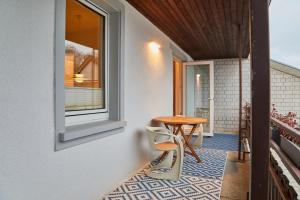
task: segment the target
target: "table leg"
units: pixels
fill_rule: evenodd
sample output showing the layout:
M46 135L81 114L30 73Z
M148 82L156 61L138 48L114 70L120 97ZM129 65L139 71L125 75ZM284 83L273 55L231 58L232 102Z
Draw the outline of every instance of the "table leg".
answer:
M182 136L184 139L183 143L184 141L184 150L186 147L186 145L185 145L187 138L184 137L186 137L184 133L184 129L183 131L182 127L180 127L180 131Z
M183 130L180 126L180 132L181 132L183 137L185 141L185 147L183 148L190 148L188 149L192 152L186 152L192 155L197 161L198 162L199 162L200 164L201 160L197 154L196 153L192 146L191 146L189 142L190 142L191 139L193 134L195 131L197 127L197 125L193 125L193 127L191 131L188 136L185 135Z
M182 125L178 125L177 131L176 129L176 125L173 125L174 129L173 127L173 134L178 135L178 134L180 131ZM160 156L159 161L163 160L167 155L168 153L168 151L166 151ZM170 130L170 126L169 128L168 124L164 123L166 124L164 124L167 129Z
M182 125L176 125L178 126L175 132L173 133L176 135L180 134L178 133L181 132L182 128ZM174 127L176 127L175 125Z
M197 125L193 125L193 127L188 137L189 142L190 141L198 125L196 124Z
M169 130L170 130L169 126L167 125L169 124L164 123L164 126Z

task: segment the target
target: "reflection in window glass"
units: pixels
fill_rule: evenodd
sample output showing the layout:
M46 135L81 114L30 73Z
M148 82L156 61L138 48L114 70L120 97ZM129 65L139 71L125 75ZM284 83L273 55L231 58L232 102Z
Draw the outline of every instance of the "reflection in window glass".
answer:
M105 45L104 38L105 17L97 12L94 11L75 0L67 0L66 7L65 57L65 111L74 111L98 109L105 109L105 62L104 49Z

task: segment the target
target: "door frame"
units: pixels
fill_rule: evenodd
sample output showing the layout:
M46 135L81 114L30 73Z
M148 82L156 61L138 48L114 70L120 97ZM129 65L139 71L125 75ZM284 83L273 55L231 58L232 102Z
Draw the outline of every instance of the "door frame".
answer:
M187 76L186 72L186 68L191 65L209 65L210 84L210 98L209 96L210 104L210 120L209 118L210 123L209 125L210 129L210 133L204 133L205 136L213 136L214 134L214 61L212 60L203 60L199 61L194 61L184 62L182 63L183 69L183 112L185 116L186 114L186 76Z
M172 69L173 73L173 113L174 117L176 115L175 110L176 112L176 94L178 91L176 93L176 87L175 89L176 83L181 84L180 93L181 93L180 98L181 98L180 107L181 113L178 114L181 115L183 114L183 82L183 61L179 58L175 56L173 56L173 63L172 61L173 67ZM181 76L179 81L182 83L178 83L176 79L176 74L175 70L176 70L174 66L174 62L178 62L180 66L179 65L180 70L179 71L179 75Z

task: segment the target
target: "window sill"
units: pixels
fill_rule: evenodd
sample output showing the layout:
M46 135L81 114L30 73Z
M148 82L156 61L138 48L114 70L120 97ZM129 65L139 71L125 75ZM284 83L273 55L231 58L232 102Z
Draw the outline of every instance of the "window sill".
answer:
M70 126L71 127L66 127L66 131L64 133L60 133L59 135L59 139L62 143L71 141L96 135L100 135L103 137L113 134L117 131L115 130L120 130L124 128L126 126L126 122L125 121L121 121L105 120L107 121L96 122L78 125Z

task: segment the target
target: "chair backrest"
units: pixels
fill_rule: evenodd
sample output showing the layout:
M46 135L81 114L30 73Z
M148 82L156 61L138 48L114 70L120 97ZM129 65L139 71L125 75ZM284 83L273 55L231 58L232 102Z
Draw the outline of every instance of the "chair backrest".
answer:
M163 134L163 133L167 133L170 134L170 131L168 129L161 127L154 127L146 126L146 131L149 139L149 143L152 148L155 149L155 144L166 141L172 141L174 140L169 138L171 137L164 135Z
M203 140L203 127L201 123L198 128L199 130L199 134L198 134L196 139L193 144L194 147L197 148L201 148Z

